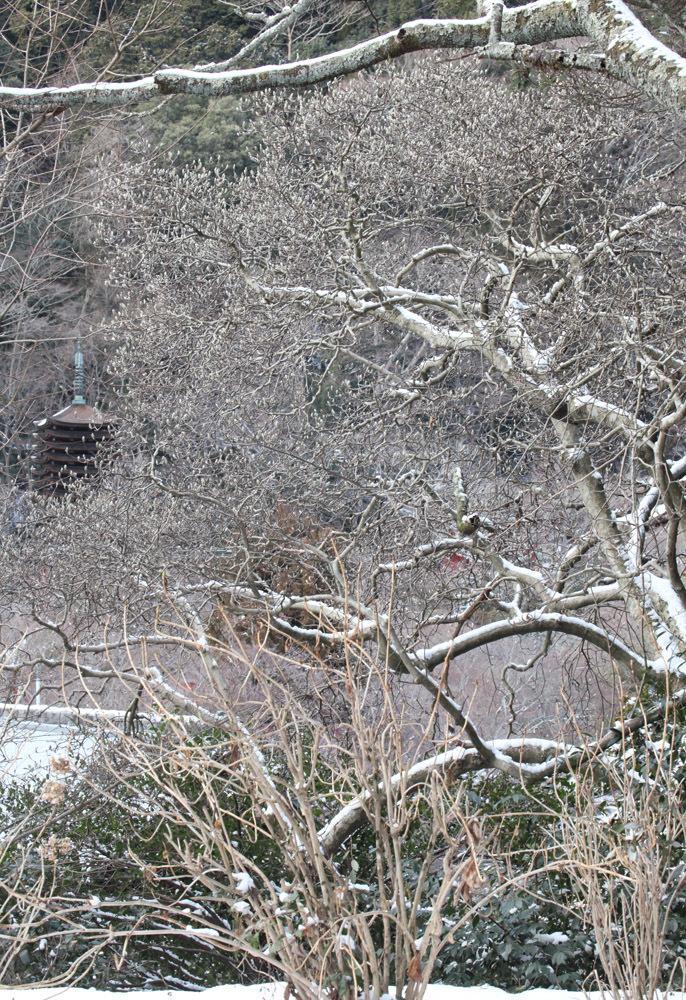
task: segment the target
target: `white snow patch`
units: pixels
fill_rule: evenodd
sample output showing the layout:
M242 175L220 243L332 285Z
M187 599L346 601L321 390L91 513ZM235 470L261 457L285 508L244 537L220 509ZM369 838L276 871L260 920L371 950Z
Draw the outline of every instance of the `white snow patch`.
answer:
M647 601L646 611L653 627L654 638L662 656L649 664L653 671L659 673L667 672L678 675L686 675L686 659L684 655L683 648L686 643L686 612L682 606L678 596L671 584L666 580L646 571L642 579L637 577L637 583L643 583ZM655 599L662 604L664 609L662 615L655 605ZM669 621L665 622L665 614Z
M12 988L8 990L8 1000L17 1000L20 995L27 994L22 1000L103 1000L190 1000L198 996L198 992L175 990L143 990L120 992L73 987L40 987L32 988ZM516 994L511 994L499 988L486 985L475 987L458 987L439 984L430 984L425 993L426 1000L504 1000L511 997L521 1000L602 1000L602 995L598 992L569 991L539 988ZM215 986L201 992L204 1000L284 1000L286 983ZM662 1000L683 1000L682 993L663 994ZM396 996L394 987L386 1000Z
M646 574L646 582L650 590L654 592L665 604L668 610L668 614L681 633L680 637L682 641L686 641L686 613L674 588L668 581L651 573Z
M338 935L337 943L341 949L354 951L356 947L356 943L354 937L347 933L342 933Z
M561 932L544 933L535 933L532 939L538 943L557 945L566 943L570 940L569 936Z
M255 883L249 874L245 872L233 872L232 876L236 883L236 891L241 895L246 895L255 888Z
M623 23L620 31L610 46L610 50L619 42L628 42L637 50L638 54L649 58L654 65L666 61L673 67L677 67L679 76L686 76L686 60L656 38L626 6L622 4L621 16Z
M186 927L186 931L197 937L208 937L217 938L220 936L220 932L214 928L199 927L189 924Z
M52 760L62 757L67 761L69 746L76 746L85 755L95 748L96 743L93 738L77 732L73 726L59 725L31 720L3 720L3 731L0 749L0 778L20 779L35 773L42 777L50 770Z

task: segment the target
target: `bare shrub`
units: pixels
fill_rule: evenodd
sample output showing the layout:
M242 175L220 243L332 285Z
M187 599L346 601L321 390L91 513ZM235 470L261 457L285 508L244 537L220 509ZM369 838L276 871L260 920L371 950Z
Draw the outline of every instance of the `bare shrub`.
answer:
M221 703L222 723L200 736L157 701L168 730L121 741L107 765L133 789L143 777L155 790L155 807L167 841L171 868L192 877L193 935L212 937L214 945L248 957L287 982L300 998L383 995L393 983L407 995L421 997L445 937L451 932L440 919L447 899L468 894L478 881L480 838L478 822L467 813L449 772L428 768L422 786L414 785L407 758L427 749L427 739L398 712L389 696L371 717L365 703L373 687L388 688L384 670L351 642L344 663L334 671L320 661L317 670L335 673L329 680L346 691L349 719L335 742L288 691L280 678L286 664L272 653L267 668L244 654L241 665L259 692L259 706L248 730L231 705ZM332 825L343 822L351 800L362 806L366 825L362 855L331 835ZM429 910L426 905L426 878L437 865L442 873ZM425 858L416 870L407 861L420 845ZM208 916L207 905L219 905L224 915L219 921ZM166 914L172 925L181 920L178 909Z
M635 763L636 748L625 742L619 755L594 757L576 784L574 808L560 813L562 853L577 902L593 928L602 975L597 975L600 990L608 990L615 1000L628 997L639 1000L656 995L657 990L675 987L675 979L681 975L683 989L683 962L671 952L669 938L674 936L674 912L686 878L684 859L686 828L682 806L683 782L676 760L679 748L675 737L653 742L647 738L644 765ZM608 790L599 795L599 784Z
M5 884L5 970L21 980L21 963L37 949L61 956L43 981L64 982L90 974L94 963L106 961L119 969L134 951L173 939L229 956L239 977L284 979L301 998L383 996L393 983L406 997L421 998L440 953L485 894L481 870L486 844L478 816L471 813L458 781L471 759L459 739L431 739L437 719L422 728L391 697L389 667L349 639L344 659L332 667L311 653L308 665L263 648L250 652L236 641L222 650L253 696L238 703L214 694L213 724L171 709L140 674L146 710L134 731L122 732L112 717L103 721L97 753L80 764L59 757L40 788L22 830L8 838L15 882ZM125 866L128 885L101 898L70 870L66 851L80 868L108 859L89 859L83 846L64 836L59 819L91 800L108 814L124 817L128 858L110 856L109 864ZM315 669L346 699L347 721L331 732L289 690L286 679L292 668Z

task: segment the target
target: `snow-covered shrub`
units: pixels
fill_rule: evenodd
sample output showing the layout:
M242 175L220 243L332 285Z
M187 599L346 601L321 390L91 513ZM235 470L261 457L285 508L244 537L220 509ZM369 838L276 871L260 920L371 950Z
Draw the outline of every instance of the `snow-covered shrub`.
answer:
M683 718L646 737L635 734L619 746L552 778L529 788L486 774L471 778L423 763L420 783L411 760L426 761L427 738L394 713L392 698L366 711L371 689L354 683L357 664L350 658L329 674L347 700L349 723L331 735L280 682L283 657L274 657L269 670L247 662L255 697L252 717L240 717L227 699L205 727L156 706L164 721L127 735L112 729L90 761L61 762L48 779L30 786L0 785L4 822L2 905L2 979L10 984L73 980L115 988L205 985L283 977L304 1000L323 995L334 1000L386 990L392 982L416 1000L429 980L467 985L488 982L513 990L544 985L579 989L597 979L614 989L627 983L627 946L647 971L645 982L666 986L685 951L686 910L681 889L686 839L679 803L686 762ZM637 844L654 867L641 865ZM636 912L623 903L644 900Z
M686 777L686 747L683 727L674 718L655 733L650 731L624 743L620 751L600 758L593 772L587 768L578 777L573 808L560 815L560 843L576 901L594 932L599 967L596 975L616 1000L628 997L639 1000L661 989L683 989L686 966L685 922L686 862L686 819L682 803ZM604 789L599 788L597 770L602 769Z
M51 840L45 855L36 840L21 844L20 887L32 915L21 924L28 961L14 981L72 980L81 974L90 985L107 981L110 986L208 984L221 979L285 978L302 1000L386 994L391 984L418 997L431 977L436 958L452 928L440 919L451 898L467 898L479 881L481 834L450 771L421 763L429 746L421 732L396 714L379 678L380 702L367 711L373 688L355 683L360 664L347 659L329 675L348 699L348 722L335 736L309 717L301 701L287 695L279 677L284 664L275 660L269 672L249 663L257 707L247 725L226 699L214 725L203 728L156 705L164 723L128 735L114 731L101 744L94 763L73 767L58 795L34 792L34 805ZM425 860L418 870L408 862L405 845L420 837ZM419 759L423 778L418 783L406 765L412 758ZM59 853L57 842L71 844L68 854Z
M485 884L481 893L481 905L472 907L454 941L443 950L436 968L436 979L458 985L498 984L500 988L514 991L535 988L579 989L595 967L594 940L584 915L575 910L569 877L551 851L559 801L551 784L536 789L535 798L523 788L514 788L508 782L493 780L468 781L468 796L481 817L488 840L488 863L483 866ZM464 906L453 914L446 913L446 919L458 919L466 914Z
M532 789L514 789L501 781L471 780L469 795L491 837L488 852L490 863L481 867L487 881L484 904L472 912L454 943L445 948L436 967L436 979L461 985L489 982L513 990L550 986L572 990L599 984L616 995L639 997L673 985L679 987L686 954L686 828L683 811L683 792L686 775L686 741L682 710L666 724L634 734L617 747L593 758L583 768ZM631 711L650 712L648 704L630 706Z
M342 740L334 742L273 679L256 671L255 675L265 707L263 731L251 724L250 734L227 704L222 725L197 738L171 717L163 738L150 734L123 741L115 771L145 775L150 804L166 843L168 874L153 872L148 893L155 897L173 877L188 887L188 895L166 911L167 922L260 971L288 980L297 996L338 998L387 993L391 983L416 994L428 982L443 941L450 930L440 916L450 897L467 893L478 878L479 832L462 805L458 786L439 772L420 787L413 787L400 767L406 753L404 727L388 702L381 725L367 721L357 686L348 683L351 722ZM365 831L357 836L353 827L339 843L324 834L331 820L347 816L351 802L362 806ZM405 857L405 842L418 827L421 831L425 860L419 871L412 870ZM191 907L188 918L179 917L182 902ZM437 857L441 874L430 871Z
M226 952L214 948L208 939L179 932L203 904L188 898L192 879L170 866L165 837L158 821L154 799L157 790L143 773L118 776L86 759L70 761L69 774L60 773L61 795L49 794L58 777L37 776L0 784L0 806L3 817L3 880L0 884L1 974L3 983L24 985L81 978L84 985L114 989L167 987L197 989L226 982L253 980L256 971L245 974ZM111 739L106 746L109 760L117 750ZM194 794L191 781L186 791Z

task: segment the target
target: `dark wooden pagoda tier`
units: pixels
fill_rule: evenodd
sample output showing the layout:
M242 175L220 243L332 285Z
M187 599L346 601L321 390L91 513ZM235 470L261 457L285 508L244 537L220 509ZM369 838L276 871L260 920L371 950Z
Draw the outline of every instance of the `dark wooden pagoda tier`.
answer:
M74 402L52 416L34 422L37 427L33 469L33 486L36 490L58 494L65 493L70 484L87 479L95 479L99 473L100 453L102 447L113 440L115 424L95 408L83 402Z

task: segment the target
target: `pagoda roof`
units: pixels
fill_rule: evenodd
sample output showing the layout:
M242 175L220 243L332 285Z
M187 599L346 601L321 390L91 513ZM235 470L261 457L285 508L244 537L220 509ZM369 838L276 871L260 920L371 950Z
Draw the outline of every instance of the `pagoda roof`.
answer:
M71 403L56 413L40 422L35 422L39 426L45 426L45 423L68 426L79 425L95 426L111 423L106 416L96 408L84 403Z

